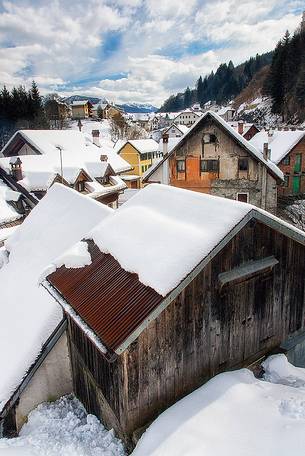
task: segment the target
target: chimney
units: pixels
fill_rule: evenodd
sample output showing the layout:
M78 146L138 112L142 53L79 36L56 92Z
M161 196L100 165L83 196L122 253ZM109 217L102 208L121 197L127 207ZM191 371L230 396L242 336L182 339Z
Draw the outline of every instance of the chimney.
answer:
M243 135L244 129L244 122L242 121L238 121L238 133L241 135Z
M163 158L166 154L167 156L168 150L168 141L169 137L168 133L163 133L162 137L163 145Z
M100 145L99 137L100 135L100 131L98 130L92 130L93 143L98 147L102 147Z
M273 137L273 133L274 133L272 129L269 129L268 132L268 139Z
M82 126L83 126L80 119L78 121L77 127L78 126L80 132L81 132Z
M10 161L11 167L11 174L13 178L17 181L21 180L23 179L22 170L22 162L20 158L18 156L17 159L12 159L14 160Z
M100 161L103 162L107 162L108 158L108 156L106 155L102 155L104 154L100 155Z
M264 143L263 146L263 157L266 161L267 160L271 157L269 157L270 153L270 150L268 148L269 144L268 143Z

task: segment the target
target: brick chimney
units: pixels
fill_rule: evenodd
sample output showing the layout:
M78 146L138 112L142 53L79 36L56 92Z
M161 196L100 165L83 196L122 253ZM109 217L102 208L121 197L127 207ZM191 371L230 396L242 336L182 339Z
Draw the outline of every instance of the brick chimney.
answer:
M14 160L10 161L11 169L11 174L13 178L17 181L21 180L23 179L22 168L22 162L19 156L17 159L12 159Z
M93 143L98 147L102 147L100 146L100 142L99 138L100 136L100 131L98 130L92 130Z
M168 133L163 133L162 137L163 145L163 158L166 154L167 156L168 150L168 141L169 137Z
M238 121L238 133L241 135L243 135L244 131L244 122L242 121Z
M100 155L100 161L103 162L107 162L108 158L108 156L106 155L102 155L104 154Z

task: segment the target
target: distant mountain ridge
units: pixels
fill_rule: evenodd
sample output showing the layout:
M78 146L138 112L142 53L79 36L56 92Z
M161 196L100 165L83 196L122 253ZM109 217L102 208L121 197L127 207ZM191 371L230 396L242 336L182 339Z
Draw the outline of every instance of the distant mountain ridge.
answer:
M101 99L97 97L86 96L78 95L71 95L73 96L66 97L61 100L65 102L66 103L71 104L75 101L84 101L88 100L89 101L93 104L99 103Z
M118 104L118 106L126 112L129 113L149 113L158 111L158 108L150 104L142 103L127 103L123 104Z

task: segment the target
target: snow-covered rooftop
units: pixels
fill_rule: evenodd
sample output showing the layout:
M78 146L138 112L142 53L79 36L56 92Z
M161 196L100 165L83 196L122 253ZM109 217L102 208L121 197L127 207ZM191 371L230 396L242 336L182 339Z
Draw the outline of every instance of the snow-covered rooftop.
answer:
M72 130L21 130L15 134L21 134L25 141L38 151L40 154L30 154L21 156L22 166L22 170L24 177L19 183L25 187L28 191L42 190L46 190L52 183L57 174L61 176L61 157L62 155L63 177L69 184L73 184L81 171L84 170L92 180L98 177L103 177L105 170L105 162L101 161L101 155L105 155L112 169L117 173L130 170L130 166L123 158L116 154L112 147L107 146L97 147L89 136L78 131ZM11 158L0 158L0 164L8 173L10 170L10 164ZM5 151L7 146L1 151Z
M0 178L0 224L14 221L22 217L14 208L8 201L17 201L20 195L18 192L13 192Z
M271 159L275 164L279 164L282 159L305 137L305 131L299 130L292 131L278 130L273 131L271 135L266 131L262 130L253 137L250 141L251 144L262 153L264 143L268 143L271 151Z
M158 149L158 143L152 139L140 139L138 140L129 140L128 142L142 154L152 152L156 152Z
M163 296L177 286L180 282L252 208L252 206L227 199L220 198L167 186L156 184L151 184L136 194L116 211L113 216L108 218L93 230L92 236L95 242L103 252L108 252L119 262L122 268L128 271L137 273L140 281L154 289ZM133 252L141 252L138 256Z
M62 319L62 311L60 307L44 288L38 286L39 277L44 269L56 258L71 247L106 217L112 214L112 209L59 184L55 184L49 190L46 195L5 243L7 249L10 253L7 264L2 265L0 272L1 293L0 308L0 359L1 372L0 379L0 412L22 380L25 374L38 355L43 345Z

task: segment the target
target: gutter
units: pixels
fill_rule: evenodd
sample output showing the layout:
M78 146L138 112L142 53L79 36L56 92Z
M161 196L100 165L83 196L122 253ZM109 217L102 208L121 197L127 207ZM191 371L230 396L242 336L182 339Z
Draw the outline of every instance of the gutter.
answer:
M28 371L28 372L19 386L15 391L11 397L7 402L3 408L0 413L0 419L4 419L11 407L17 402L21 395L23 391L24 391L36 372L60 338L65 331L67 327L67 323L66 319L63 319L56 328L43 346L40 353L37 358L31 366Z

